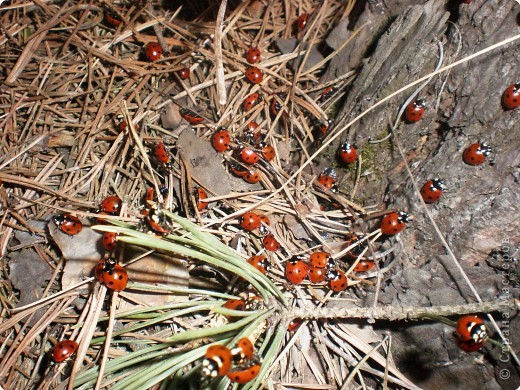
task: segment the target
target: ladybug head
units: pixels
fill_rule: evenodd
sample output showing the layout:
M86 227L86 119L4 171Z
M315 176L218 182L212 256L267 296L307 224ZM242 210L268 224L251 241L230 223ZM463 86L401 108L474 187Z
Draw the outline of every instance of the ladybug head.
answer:
M329 268L326 273L326 279L329 281L333 281L339 278L340 276L339 272L334 268Z
M417 99L416 101L415 99L414 106L420 108L424 108L426 107L426 103L424 99Z
M322 173L322 174L330 177L335 180L337 179L337 172L335 168L329 167L331 168L325 168Z
M218 364L215 360L207 358L205 358L202 363L202 372L203 376L213 378L217 377L219 368Z
M327 263L326 268L330 270L331 269L335 268L336 267L336 263L334 259L331 257L329 257L327 261Z
M341 146L341 150L343 151L347 151L351 149L352 147L350 143L346 142L344 142Z
M59 215L57 216L53 216L52 219L54 223L58 226L59 226L65 221L65 217L63 215Z
M398 214L398 218L400 222L408 223L411 219L410 215L407 213L403 211L399 211Z
M492 148L488 145L484 143L480 143L479 152L483 154L483 155L487 157L492 151Z
M483 341L488 337L486 328L484 324L480 324L472 323L470 334L471 334L472 339L475 343L479 343Z
M436 179L432 179L432 185L438 190L442 191L446 191L447 189L445 182L445 180L438 178L434 178Z

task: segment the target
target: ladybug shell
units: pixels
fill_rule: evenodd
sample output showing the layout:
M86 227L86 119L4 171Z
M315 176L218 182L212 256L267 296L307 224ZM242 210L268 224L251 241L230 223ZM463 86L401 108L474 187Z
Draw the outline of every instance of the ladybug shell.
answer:
M203 368L203 374L210 377L223 376L227 374L231 366L232 362L232 358L231 351L226 347L222 345L215 345L208 347L202 364Z
M103 235L102 241L104 249L111 252L115 250L116 248L116 241L117 233L111 232L105 232Z
M160 142L156 144L154 149L154 153L156 157L159 161L160 162L164 164L169 164L170 160L169 156L163 143L161 142Z
M264 248L270 251L274 252L280 249L280 244L272 234L268 234L263 238L263 242Z
M152 207L147 210L147 214L145 216L145 220L148 224L151 229L156 233L160 235L166 235L170 233L168 225L169 221L166 217L164 213L156 207Z
M291 260L287 262L285 272L287 280L291 283L296 285L302 283L309 274L310 267L304 262L300 260Z
M487 338L487 332L485 327L484 322L480 317L473 315L464 315L458 319L456 326L456 335L461 341L466 342L480 343Z
M347 247L348 247L358 242L360 242L346 253L351 258L355 259L361 255L361 254L365 249L368 245L366 240L361 242L360 241L365 237L362 235L354 235L353 237L348 240Z
M265 143L263 143L259 146L261 146L261 153L263 157L266 161L271 161L274 159L276 155L274 147Z
M329 128L330 124L329 122L324 122L319 125L318 130L319 134L322 136L326 135L327 132Z
M180 69L178 73L180 78L183 80L189 78L190 74L191 73L190 68L186 67L181 69Z
M120 17L116 14L112 12L108 11L106 11L105 14L105 21L106 21L108 25L115 28L120 26L123 22Z
M204 118L198 115L192 111L187 109L181 109L180 112L181 116L192 125L196 125L202 123L204 120Z
M270 263L265 256L264 256L258 255L260 256L252 256L246 261L264 275L269 269L271 265Z
M318 182L328 189L331 190L333 189L335 184L336 184L337 180L330 176L324 173L323 173L321 174L320 174L317 180L318 180Z
M121 291L125 289L128 281L128 275L126 270L119 264L115 264L112 269L104 270L103 273L103 281L106 287L112 290L117 291Z
M478 143L474 143L464 150L463 155L463 161L467 164L473 166L481 165L486 161L487 157L491 151L490 147L484 144Z
M262 82L263 80L263 74L259 68L255 67L251 67L246 70L245 75L248 80L252 83L254 84L258 84Z
M251 231L256 229L260 227L261 225L261 220L260 216L250 211L245 213L239 219L241 227L246 230Z
M211 142L214 149L219 153L225 152L229 147L231 142L231 138L229 133L228 131L224 129L220 129L213 133L212 137L211 138Z
M309 15L308 13L303 13L298 17L297 22L298 28L301 30L305 29L305 27L306 27Z
M163 52L163 50L159 43L155 42L149 42L145 47L145 55L148 60L152 62L157 60L162 56Z
M246 98L243 103L243 106L246 111L250 110L253 107L259 102L260 96L258 93L253 93L247 97Z
M438 201L441 197L443 193L442 186L439 186L434 180L429 180L421 187L420 193L425 203L434 203Z
M105 260L100 260L96 266L95 269L95 276L97 280L101 283L103 283L103 270L105 262Z
M330 259L331 261L331 257L330 253L323 251L316 251L311 254L309 258L310 264L314 267L320 268L324 268L326 267Z
M62 232L71 236L76 235L81 232L83 226L81 221L76 217L69 213L66 213L62 215L54 218L54 221L59 228Z
M383 217L381 224L381 230L384 235L391 236L400 233L406 227L406 223L400 216L396 211L391 213L387 214Z
M294 332L299 329L300 326L302 325L303 321L301 318L293 318L289 323L287 329L290 332Z
M309 280L313 283L318 283L322 282L326 280L326 276L327 270L326 268L320 268L312 266L309 269L308 276Z
M503 105L506 110L511 110L520 106L520 83L516 84L514 84L508 87L504 92L502 97L502 101Z
M239 164L231 162L230 166L230 170L232 173L234 175L238 177L243 177L251 172L253 172Z
M241 311L245 310L245 301L244 301L240 299L231 299L227 300L223 306L223 307L228 309Z
M261 58L261 53L259 49L255 47L252 47L247 51L246 56L247 61L251 64L257 63Z
M254 354L254 346L248 337L244 337L237 342L237 346L230 351L233 357L233 361L237 364L243 364L247 360L252 359Z
M352 147L349 143L345 142L347 143L342 144L338 151L338 155L341 161L345 163L351 163L356 161L357 157L357 153L356 149Z
M196 193L196 199L197 207L198 211L202 211L207 207L208 203L206 202L201 202L201 200L206 199L207 199L207 194L205 190L200 187L198 187Z
M70 340L62 340L55 345L53 349L52 358L56 363L60 363L71 357L77 349L78 345L76 341Z
M343 271L339 269L334 269L332 273L327 273L327 277L330 281L330 287L332 291L337 292L344 291L348 286L348 280L345 275Z
M423 117L425 110L425 105L424 100L420 99L411 102L407 107L405 111L405 120L409 123L414 123L418 121Z
M325 88L317 100L324 101L330 98L336 90L337 89L333 86L328 86L330 87Z
M119 131L123 131L128 127L128 123L125 121L121 121L117 126L117 127Z
M273 117L276 117L281 109L282 109L282 106L280 102L275 98L273 98L270 105L270 111ZM280 98L282 98L281 96Z
M362 259L355 265L354 270L356 272L366 272L373 269L375 267L375 263L373 261L369 260Z
M240 150L240 157L241 161L247 164L254 164L258 162L259 158L258 154L253 150L250 148L245 147Z
M243 177L244 181L245 181L248 183L253 184L258 183L261 179L261 177L258 171L253 170L249 170Z
M246 383L254 379L259 373L261 368L261 364L254 364L254 365L241 369L242 368L237 368L229 372L227 376L231 381L235 383L242 384Z
M100 211L102 211L116 215L120 212L122 205L122 199L117 196L109 196L103 200L100 207Z

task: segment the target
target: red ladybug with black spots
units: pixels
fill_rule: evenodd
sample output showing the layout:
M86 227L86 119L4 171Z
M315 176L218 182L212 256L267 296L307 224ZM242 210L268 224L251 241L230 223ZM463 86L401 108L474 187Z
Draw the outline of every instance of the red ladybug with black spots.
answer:
M388 236L392 236L399 233L405 229L406 225L410 218L406 212L400 211L398 212L393 212L385 215L381 223L381 229L382 233Z
M180 111L181 116L192 125L196 125L201 124L204 120L205 119L191 110L182 108Z
M477 166L483 164L486 160L489 155L492 151L491 147L481 142L478 142L471 145L464 150L463 155L463 161L467 164L473 166Z
M253 93L248 96L245 99L243 103L244 110L248 111L249 110L255 106L260 100L260 95L257 93Z
M434 203L438 201L442 197L443 193L447 188L443 179L436 178L435 179L429 180L423 185L420 191L421 196L425 203Z
M76 351L78 347L78 343L72 340L62 340L55 345L53 349L52 356L53 360L57 363L60 363L70 358Z
M511 110L516 108L520 106L520 82L509 86L504 92L502 98L503 107L507 110Z
M263 274L264 274L270 269L271 265L271 264L268 259L264 256L260 255L255 255L257 256L252 256L248 258L247 262Z
M350 143L346 142L342 144L338 150L338 154L339 158L343 163L347 163L347 164L355 162L357 158L357 151Z
M337 292L344 291L348 286L348 280L345 274L342 270L338 269L329 269L327 272L326 277L329 282L329 285L332 291Z
M163 50L160 44L156 42L151 42L146 45L144 50L146 58L149 60L147 61L153 62L157 60L162 56L163 52Z
M252 231L259 228L261 225L261 217L257 214L253 212L249 211L247 212L246 212L241 216L239 220L241 227L245 230Z
M233 358L230 349L222 345L214 345L209 347L206 351L205 356L202 363L202 372L203 376L210 378L214 378L218 376L222 376L226 375L231 367Z
M260 61L261 57L261 53L259 49L256 47L252 47L247 51L246 56L247 61L251 64L254 64Z
M218 153L222 153L226 151L229 147L231 142L231 137L229 133L226 129L221 128L214 132L211 138L211 142L213 147Z
M413 101L412 101L407 107L405 111L405 118L406 122L410 123L414 123L419 121L424 116L426 105L425 101L422 99L418 99Z
M118 215L121 209L122 205L122 199L117 196L109 196L103 200L100 206L100 210L99 211L105 212L112 215Z
M68 235L72 236L76 235L82 231L83 225L79 218L76 217L69 213L66 213L52 218L54 222L62 232Z
M264 248L272 252L276 252L280 249L281 245L276 239L273 234L267 234L263 239L263 244Z
M308 264L303 261L303 259L297 256L293 256L286 264L285 273L287 280L291 283L296 285L302 283L307 277L309 273L310 268Z
M254 379L257 376L261 369L261 364L255 361L243 366L239 366L230 370L226 376L234 383L243 384L247 383Z
M255 67L251 67L246 70L245 75L248 80L252 83L254 84L258 84L262 82L263 80L263 74L261 70L259 68Z

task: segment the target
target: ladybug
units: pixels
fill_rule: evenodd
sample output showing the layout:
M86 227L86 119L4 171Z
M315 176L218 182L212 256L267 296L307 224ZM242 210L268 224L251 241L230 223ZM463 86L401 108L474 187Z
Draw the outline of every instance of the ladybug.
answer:
M421 196L425 203L434 203L438 201L441 197L443 193L446 189L445 182L441 179L436 178L428 181L423 185L420 191Z
M245 57L250 64L254 64L261 60L261 53L259 49L255 47L251 47L247 52Z
M261 150L262 157L267 161L272 161L275 157L276 155L274 147L264 142L259 142L258 146Z
M117 233L111 232L105 232L103 235L102 241L104 249L110 252L114 251L116 247L116 241Z
M332 191L333 192L337 192L337 174L335 169L333 168L326 168L319 176L317 180L318 182L326 188Z
M239 221L242 228L249 231L255 230L261 226L261 220L260 216L250 211L245 213L240 217Z
M456 335L461 341L466 342L470 342L479 343L486 340L487 336L487 331L483 319L475 315L464 315L458 319L456 326Z
M322 282L326 280L326 276L327 270L326 268L320 268L312 266L309 269L308 276L309 280L313 283L318 283Z
M224 303L223 307L231 310L244 311L246 307L246 304L244 300L238 299L229 299Z
M322 102L327 100L336 92L337 88L334 86L329 86L322 91L318 98L318 100Z
M323 251L316 251L311 254L309 259L310 263L313 267L322 268L323 268L327 267L329 263L332 259L330 253Z
M104 274L103 276L104 271L111 269L115 266L116 262L112 259L109 259L105 260L100 260L96 266L95 269L95 276L97 280L101 283L105 282L104 281Z
M275 117L277 116L282 108L282 105L275 96L273 98L270 105L270 111L272 116ZM280 94L279 96L279 100L280 98L283 102L285 100L286 96L285 94Z
M251 171L240 164L233 162L231 162L230 165L230 170L232 174L238 177L243 177L253 171Z
M207 207L208 203L206 202L201 202L201 200L206 199L207 199L207 194L205 190L203 188L199 187L198 187L195 195L197 207L198 211L201 212Z
M243 367L239 367L235 368L229 372L228 372L227 376L232 382L240 384L244 384L251 381L257 376L260 371L261 367L260 363L255 362Z
M409 220L409 216L406 212L400 211L398 212L393 212L385 215L381 223L381 230L384 235L391 236L397 234L406 228L406 224Z
M123 21L116 13L109 11L105 11L105 20L107 23L109 25L114 28L116 28L120 26L123 22Z
M238 152L239 152L240 160L245 163L250 165L254 164L258 162L259 158L258 154L252 149L247 147L243 147L245 148L241 148Z
M509 86L504 92L502 97L502 101L503 105L506 110L511 110L520 106L520 83L516 84L514 84Z
M348 280L345 275L343 271L339 269L329 269L326 275L327 281L328 279L330 283L330 287L334 292L338 292L343 291L348 287Z
M280 249L281 245L276 239L273 234L268 234L263 238L263 242L264 248L270 251L274 252Z
M361 241L363 240L365 236L363 235L353 235L349 240L347 244L347 247L351 247L349 246L355 245L354 247L350 249L347 253L348 257L355 259L357 258L364 252L368 245L367 240Z
M225 152L229 147L231 142L231 138L229 132L225 129L220 129L213 133L213 134L211 138L211 142L214 149L219 153Z
M128 127L128 123L125 121L121 121L117 126L118 130L120 131L124 131Z
M103 281L106 287L112 290L117 291L121 291L125 289L128 281L128 276L127 272L123 266L116 264L107 269L103 269Z
M179 77L183 80L185 80L189 78L191 72L190 69L191 68L185 67L181 69L178 72Z
M218 376L223 376L227 374L231 366L232 362L232 355L230 350L226 347L222 345L213 345L208 348L202 363L202 374L207 377L214 378Z
M55 345L53 349L52 358L56 363L60 363L71 357L76 351L78 347L78 343L72 340L62 340Z
M260 99L260 95L257 93L253 93L246 97L243 103L244 110L248 111L258 103Z
M253 140L256 141L252 143L256 143L258 140L260 135L259 134L259 133L255 131L259 128L259 124L258 123L254 121L250 121L247 125L247 131L253 133L254 137Z
M302 283L309 273L310 268L308 264L307 264L300 258L294 255L293 258L287 262L285 270L285 274L288 281L293 284L298 284Z
M318 132L321 136L325 136L329 128L332 123L332 119L331 121L330 119L325 122L320 123L319 127L318 128Z
M196 125L202 123L205 119L192 111L188 109L181 109L180 112L181 116L192 125Z
M270 268L271 264L268 259L264 256L258 255L260 256L252 256L246 261L264 275Z
M149 42L145 47L145 55L147 59L151 62L153 62L157 60L162 56L163 52L163 50L160 44L156 42Z
M340 160L344 163L351 163L356 161L357 157L357 152L355 148L350 145L350 143L346 142L342 144L338 150L338 155Z
M301 30L305 29L305 27L306 27L309 15L308 13L303 13L298 17L297 22L298 28Z
M159 206L155 205L148 209L147 215L145 216L145 220L154 232L160 235L167 235L170 231L171 221L170 219Z
M154 154L158 161L166 166L170 168L172 166L172 162L168 153L163 143L161 142L160 142L155 145L154 152Z
M372 270L375 266L375 265L374 261L369 260L361 259L355 266L353 270L356 272L366 272Z
M405 120L409 123L414 123L418 121L423 117L425 110L426 105L424 100L422 99L418 99L413 101L407 106L407 107L405 111Z
M300 327L303 323L303 319L302 319L298 317L291 320L288 325L287 330L290 332L296 332Z
M69 213L66 213L52 218L54 222L62 232L71 236L76 235L81 232L83 227L82 223L79 218L76 217Z
M254 346L250 339L246 337L239 339L236 347L231 350L232 357L233 357L233 363L242 365L247 361L252 359L254 355Z
M254 170L249 170L243 177L244 181L245 181L248 183L253 184L257 183L261 180L261 176L259 172Z
M474 143L464 150L463 155L463 160L466 164L470 165L475 166L483 164L488 156L492 151L491 147L483 143Z
M263 74L259 68L255 67L251 67L246 70L245 75L248 80L252 83L254 84L258 84L262 82L263 80Z
M100 211L115 215L118 215L121 209L122 205L122 199L117 196L109 196L103 200L100 207Z

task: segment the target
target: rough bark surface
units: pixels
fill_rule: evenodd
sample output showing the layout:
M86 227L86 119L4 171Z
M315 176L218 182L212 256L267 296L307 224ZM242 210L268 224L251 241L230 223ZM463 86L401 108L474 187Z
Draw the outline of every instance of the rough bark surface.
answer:
M520 242L519 196L520 154L520 123L518 110L505 111L501 104L502 93L509 85L520 82L520 44L516 42L472 60L434 78L419 94L428 104L426 116L416 124L400 124L396 131L414 178L419 186L429 179L439 177L446 180L449 190L438 204L427 206L443 235L483 300L518 297L518 262L513 258ZM396 1L367 4L355 27L369 23L362 33L366 41L375 42L373 53L364 53L357 47L348 47L335 60L325 77L330 79L359 66L359 74L348 92L338 115L336 129L340 128L373 104L409 83L433 71L439 57L438 43L443 43L444 65L457 61L518 33L520 5L513 1L494 2L477 0L469 4L441 1L429 1L419 5ZM385 202L389 208L408 210L416 219L401 236L400 265L379 293L379 304L431 305L469 302L475 299L435 232L409 176L393 139L379 144L369 144L367 140L380 138L389 132L389 121L394 121L401 105L417 87L413 87L374 110L352 126L342 138L372 152L376 157L375 161L365 161L357 198L367 204ZM474 365L475 357L462 354L453 348L451 330L443 325L400 326L394 352L398 367L407 372L415 383L426 388L517 388L520 383L517 370L508 362L500 362L501 351L496 348L484 356L480 365ZM494 147L493 163L475 167L463 164L462 153L465 148L480 139ZM518 321L499 313L494 316L515 345L519 342ZM345 37L351 33L341 24L332 35L335 41L343 33ZM503 381L501 370L506 368L512 376ZM367 304L371 304L375 298L373 293L367 295ZM345 189L352 184L347 178L342 184ZM330 146L334 151L339 141Z

